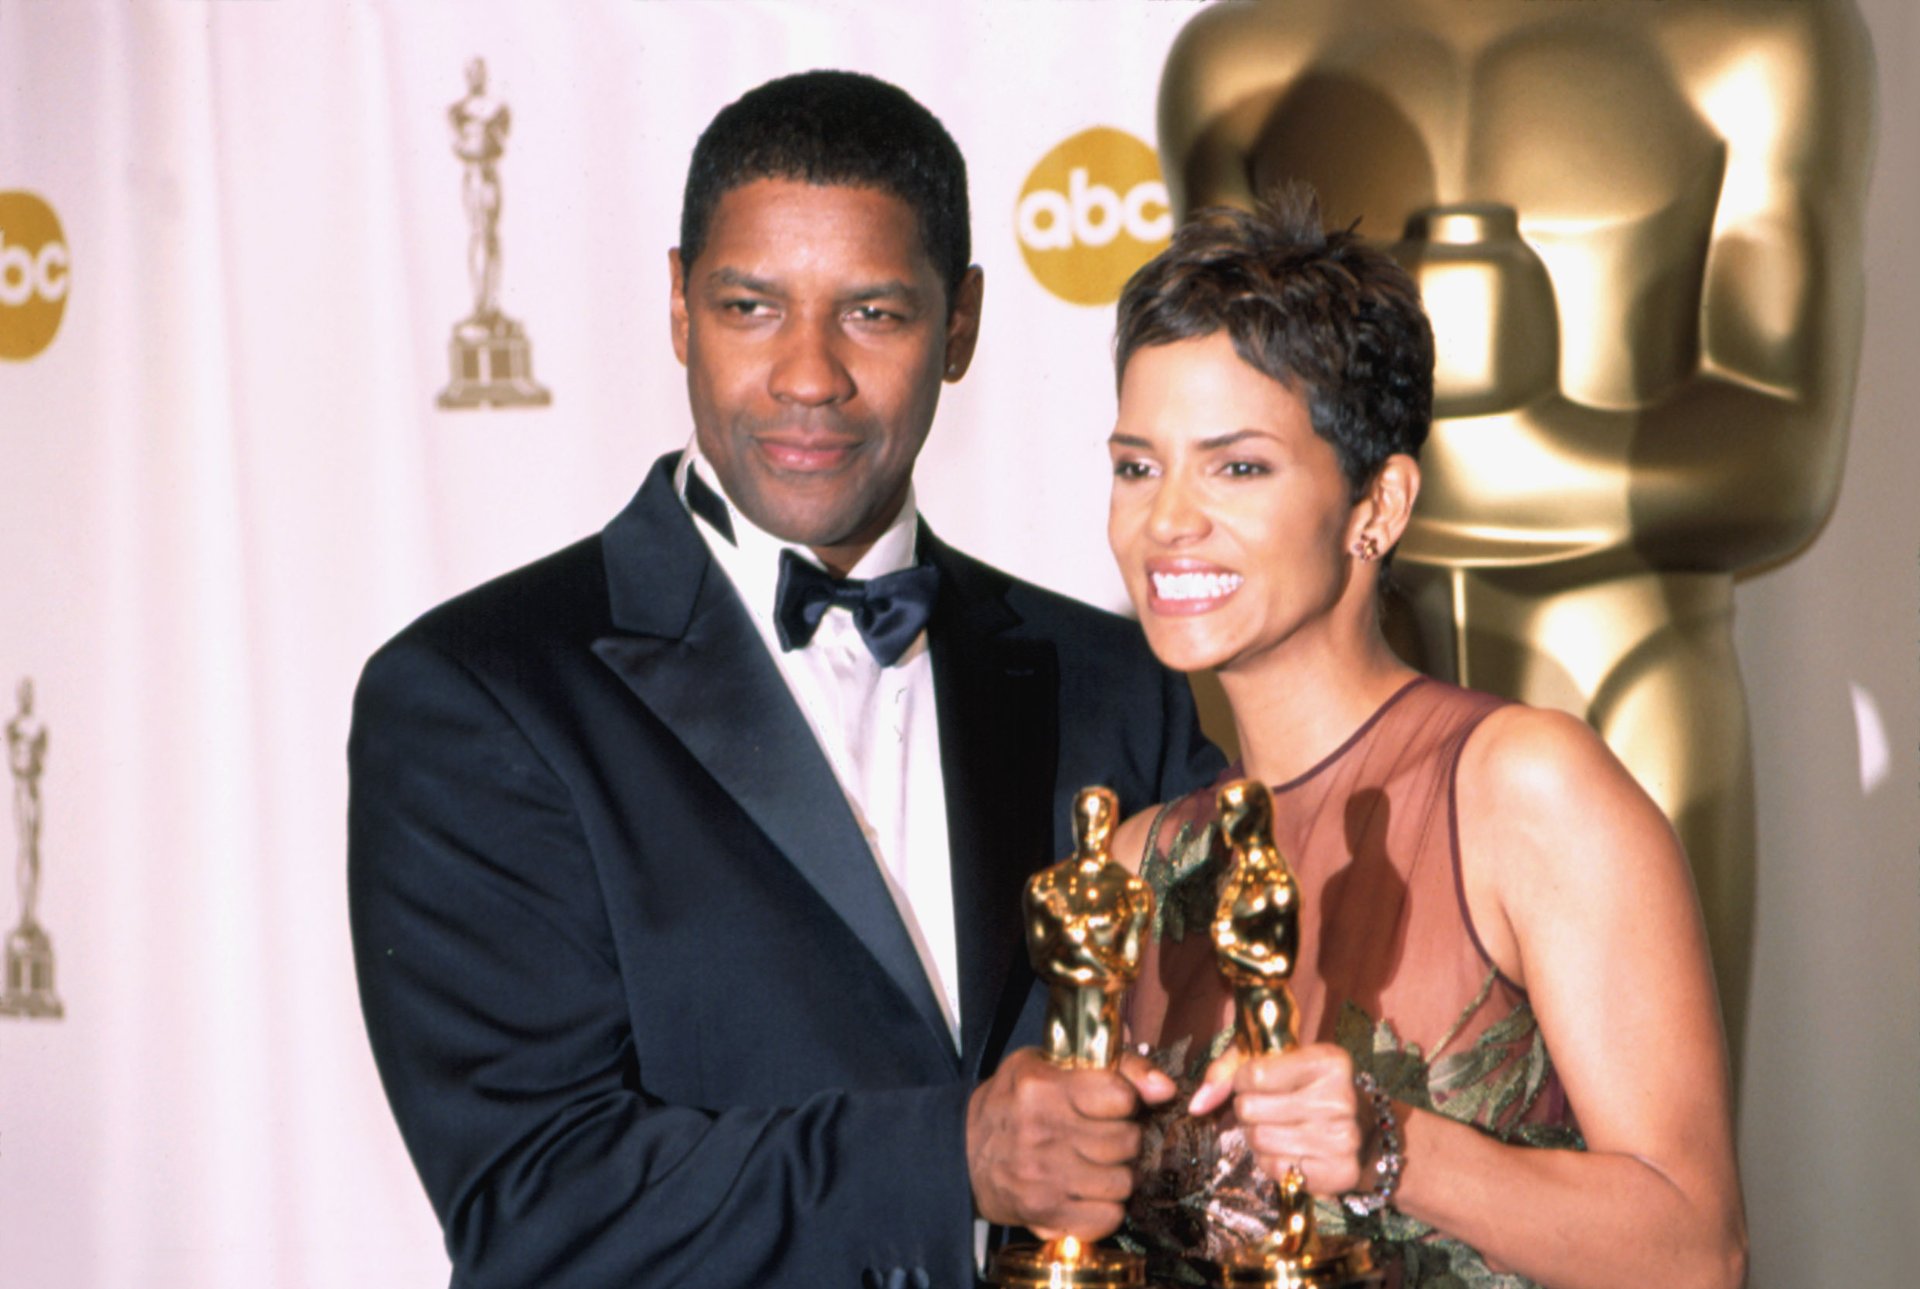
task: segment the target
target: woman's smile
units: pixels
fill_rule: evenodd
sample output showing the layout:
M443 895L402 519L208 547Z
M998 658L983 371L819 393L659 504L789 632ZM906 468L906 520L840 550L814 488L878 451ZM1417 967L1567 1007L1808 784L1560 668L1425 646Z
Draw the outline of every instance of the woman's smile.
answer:
M1238 573L1213 566L1199 566L1168 561L1149 561L1147 570L1150 592L1147 608L1151 612L1163 614L1196 614L1209 612L1219 607L1237 591L1246 579Z

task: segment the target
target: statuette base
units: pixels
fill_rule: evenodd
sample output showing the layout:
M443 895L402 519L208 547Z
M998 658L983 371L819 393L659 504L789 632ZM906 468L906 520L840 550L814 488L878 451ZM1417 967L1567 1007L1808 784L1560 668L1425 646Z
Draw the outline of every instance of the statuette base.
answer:
M1082 1286L1145 1287L1145 1259L1122 1250L1078 1244L1069 1249L1067 1240L1054 1240L1043 1244L1010 1246L994 1254L986 1277L989 1283L1012 1289L1065 1289Z
M16 928L7 938L5 990L0 996L0 1015L15 1016L39 1019L61 1019L65 1011L54 989L54 958L50 939L42 928L33 922Z
M1215 1282L1225 1289L1370 1289L1383 1283L1382 1271L1375 1266L1368 1243L1343 1239L1321 1238L1316 1252L1287 1255L1266 1244L1245 1246L1221 1262Z
M551 403L551 393L531 378L531 345L519 323L500 315L489 318L471 318L456 325L449 343L451 382L438 396L438 406L449 410L484 406L545 406Z

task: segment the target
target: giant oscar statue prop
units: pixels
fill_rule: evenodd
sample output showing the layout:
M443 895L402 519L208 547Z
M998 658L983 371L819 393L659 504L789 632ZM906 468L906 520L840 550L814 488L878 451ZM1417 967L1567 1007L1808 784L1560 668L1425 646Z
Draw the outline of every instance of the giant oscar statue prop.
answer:
M1234 867L1224 884L1211 930L1220 970L1235 992L1236 1042L1250 1058L1298 1047L1298 1014L1289 983L1297 961L1301 900L1295 879L1273 839L1273 805L1267 787L1255 781L1238 779L1218 792L1221 825L1234 857ZM1329 1289L1334 1286L1375 1286L1381 1282L1366 1242L1322 1237L1316 1232L1313 1203L1297 1168L1280 1180L1280 1209L1273 1234L1261 1243L1242 1247L1221 1261L1220 1282L1231 1289L1256 1286L1286 1289Z
M1151 887L1111 859L1110 844L1118 810L1115 796L1103 787L1088 787L1077 795L1074 808L1076 855L1033 876L1022 899L1029 953L1036 974L1049 988L1043 1049L1049 1061L1064 1067L1112 1069L1118 1062L1122 1032L1121 1001L1137 975L1153 908ZM1124 1251L1088 1245L1068 1236L1038 1245L1011 1246L997 1253L988 1272L991 1283L1023 1289L1065 1289L1069 1286L1142 1286L1145 1282L1143 1259Z
M1837 498L1863 313L1861 242L1874 78L1868 38L1851 0L1790 3L1484 0L1293 0L1209 7L1180 34L1161 82L1160 147L1175 207L1238 204L1290 177L1317 188L1328 223L1388 241L1419 281L1437 338L1435 420L1420 501L1398 553L1413 587L1426 665L1465 684L1582 715L1594 725L1674 822L1694 866L1736 1059L1747 992L1753 903L1754 823L1747 720L1730 631L1734 574L1786 558L1815 535Z

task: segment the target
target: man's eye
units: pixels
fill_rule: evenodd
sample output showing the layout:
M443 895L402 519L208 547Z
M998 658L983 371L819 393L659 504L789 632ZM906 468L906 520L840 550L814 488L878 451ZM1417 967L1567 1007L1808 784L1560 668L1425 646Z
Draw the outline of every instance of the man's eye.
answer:
M722 301L720 307L723 312L740 317L757 317L770 312L770 306L766 301L748 298L737 298Z
M850 316L855 320L865 323L887 322L898 321L900 317L897 313L876 305L861 305L852 310Z

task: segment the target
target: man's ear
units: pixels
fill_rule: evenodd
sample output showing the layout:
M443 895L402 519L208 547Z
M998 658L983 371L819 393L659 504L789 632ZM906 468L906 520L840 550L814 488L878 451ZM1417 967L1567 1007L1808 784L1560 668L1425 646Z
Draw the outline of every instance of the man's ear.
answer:
M948 382L956 382L965 375L971 363L978 337L983 303L984 272L977 264L969 267L956 290L946 329L944 377Z
M670 325L673 347L677 360L685 367L688 355L689 316L686 298L685 271L678 248L671 248L668 252L671 285L670 292Z

